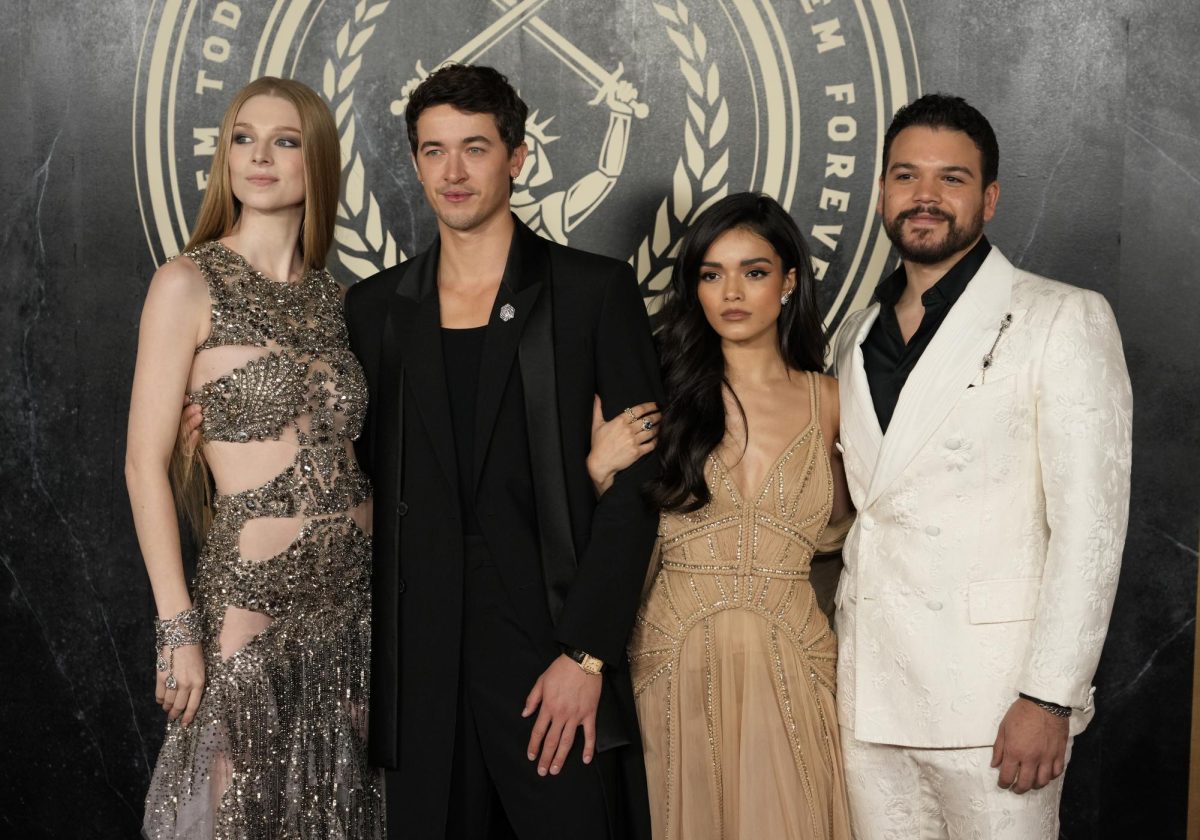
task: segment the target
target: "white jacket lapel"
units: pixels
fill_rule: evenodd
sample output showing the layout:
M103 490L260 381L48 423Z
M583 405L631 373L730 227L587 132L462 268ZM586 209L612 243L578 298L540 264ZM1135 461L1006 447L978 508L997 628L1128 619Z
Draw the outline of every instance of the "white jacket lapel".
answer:
M905 383L887 431L883 438L875 471L867 495L866 505L872 504L899 476L965 393L967 388L979 378L983 357L995 341L1003 316L1009 312L1014 268L994 246L985 261L944 320Z
M884 436L875 414L875 403L871 401L871 390L866 378L862 346L880 312L880 305L872 304L846 320L838 339L838 351L835 355L836 373L841 404L841 424L838 447L841 451L851 496L856 504L862 502L875 471L875 463L880 453L880 443Z
M841 443L844 449L852 448L856 449L856 457L848 461L847 466L851 463L861 465L872 472L877 462L883 435L874 407L866 374L861 346L878 316L880 309L879 303L873 303L866 309L860 321L853 327L854 331L849 344L839 361L838 377L842 384L840 391L842 423ZM869 474L859 478L864 488L869 485L871 478Z

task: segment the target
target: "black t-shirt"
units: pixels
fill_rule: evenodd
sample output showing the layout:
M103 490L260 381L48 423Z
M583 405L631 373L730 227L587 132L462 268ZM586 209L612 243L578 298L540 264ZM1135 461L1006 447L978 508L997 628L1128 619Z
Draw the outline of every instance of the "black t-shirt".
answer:
M464 535L481 535L481 530L474 503L474 444L476 417L476 405L483 348L487 326L474 328L441 330L447 389L456 454L460 508Z

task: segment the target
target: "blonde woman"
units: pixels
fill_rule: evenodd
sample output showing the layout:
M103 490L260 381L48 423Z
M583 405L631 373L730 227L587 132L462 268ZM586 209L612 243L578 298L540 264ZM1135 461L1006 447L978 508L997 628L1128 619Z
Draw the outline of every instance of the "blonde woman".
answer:
M130 411L126 474L136 529L157 605L157 700L169 714L167 732L148 793L143 834L149 838L381 837L382 807L376 779L367 763L365 746L370 622L370 487L354 458L352 442L361 432L367 397L361 369L348 347L340 289L323 265L332 237L340 168L338 136L329 110L312 90L294 81L261 77L238 93L223 117L212 172L194 233L183 254L156 271L144 304ZM196 456L184 457L176 447L180 404L185 394L203 408L202 444ZM204 539L192 587L185 581L175 509L182 508Z

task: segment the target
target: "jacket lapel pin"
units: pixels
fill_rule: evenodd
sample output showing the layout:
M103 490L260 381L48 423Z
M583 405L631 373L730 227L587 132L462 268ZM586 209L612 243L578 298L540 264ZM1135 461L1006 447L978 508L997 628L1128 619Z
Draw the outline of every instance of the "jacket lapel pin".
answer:
M499 315L500 319L505 322L511 321L516 316L515 308L510 304L506 303L500 308Z
M986 383L986 374L993 364L995 351L1007 329L1011 326L1013 319L1012 313L1006 313L1001 320L995 340L989 351L983 356L981 368L981 384Z

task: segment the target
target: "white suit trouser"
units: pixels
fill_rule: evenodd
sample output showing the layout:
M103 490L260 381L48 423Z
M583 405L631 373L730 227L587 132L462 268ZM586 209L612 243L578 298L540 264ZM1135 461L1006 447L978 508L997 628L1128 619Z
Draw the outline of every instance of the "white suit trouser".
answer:
M997 787L998 770L991 767L992 748L934 749L898 747L857 741L852 730L841 727L841 741L854 837L858 840L1057 840L1059 833L1058 810L1064 776L1060 776L1044 788L1019 794ZM1069 761L1072 741L1068 741L1067 757Z

